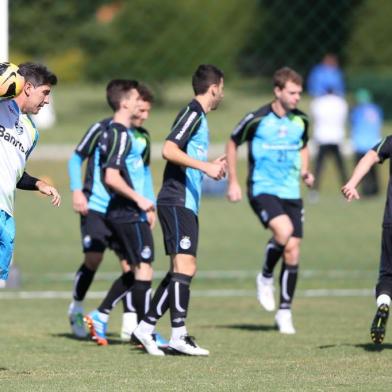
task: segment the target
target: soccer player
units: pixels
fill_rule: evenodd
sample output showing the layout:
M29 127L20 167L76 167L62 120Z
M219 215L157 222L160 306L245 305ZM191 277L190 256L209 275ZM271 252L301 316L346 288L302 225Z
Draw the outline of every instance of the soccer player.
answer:
M24 63L19 66L19 72L26 80L22 91L15 99L0 101L0 174L1 178L0 185L0 280L7 280L14 246L15 226L13 215L14 209L14 197L16 188L26 190L37 190L41 193L51 197L52 204L58 207L62 201L57 189L43 181L29 175L25 170L26 161L33 150L38 140L39 133L28 114L37 114L44 105L48 104L51 88L57 84L57 77L43 65L34 63Z
M101 135L111 122L113 118L108 118L97 123L90 127L75 150L69 162L69 173L71 181L71 189L73 193L73 209L81 215L81 228L85 258L76 275L74 281L73 300L69 308L69 319L74 336L81 337L87 336L83 320L83 301L99 266L103 258L103 253L107 247L116 248L115 244L116 240L108 223L105 216L110 199L110 195L103 184L101 178L101 169L98 142ZM150 140L148 131L141 126L148 118L153 100L153 95L147 87L137 83L136 87L141 99L136 108L131 120L131 125L146 137L146 147L143 153L144 170L146 174L145 189L145 196L151 200L155 201L152 185L152 180L149 167L150 161ZM121 332L121 339L129 342L131 333L137 324L137 317L141 318L145 311L144 305L146 302L142 291L135 284L133 296L130 292L123 300L124 311ZM115 80L108 83L107 92L108 100L114 102L120 99L124 93L123 88L130 85L122 80ZM81 167L84 159L88 159L84 186L81 182ZM117 250L123 272L129 272L130 266Z
M223 72L213 65L200 65L193 75L192 82L195 97L176 117L171 132L164 143L162 155L168 161L165 168L162 187L157 198L158 214L163 233L166 254L170 256L170 270L160 284L152 300L150 309L134 332L133 337L143 345L148 353L152 355L163 356L164 352L158 348L152 336L157 322L169 308L172 330L169 346L171 350L188 355L209 355L209 351L198 346L192 337L188 335L185 324L190 296L190 284L196 272L196 259L198 240L198 215L201 193L201 185L203 173L216 180L220 179L225 175L226 165L225 158L221 157L211 163L206 160L209 142L209 132L206 116L208 112L217 108L223 97Z
M387 198L384 213L382 234L380 263L378 280L375 291L377 309L370 330L371 338L374 343L381 344L384 340L391 302L392 292L392 213L390 208L392 193L392 183L390 177L388 187ZM375 164L382 163L386 160L392 158L392 136L387 136L364 155L364 156L357 164L349 181L343 186L341 190L345 198L350 201L360 198L357 187L363 178Z
M111 193L111 198L108 206L106 215L108 223L115 237L121 253L130 266L115 282L98 308L84 318L94 340L100 345L107 345L106 330L110 312L118 301L132 288L133 300L139 302L140 316L145 316L145 304L149 305L150 299L152 272L151 263L154 257L154 249L151 228L155 221L155 209L154 202L144 196L146 184L152 190L150 174L146 173L143 156L147 146L146 134L131 128L135 103L133 99L139 99L139 94L135 85L127 94L123 94L118 102L108 102L114 111L113 121L100 137L100 148L103 176L105 185Z
M228 183L227 195L230 202L239 202L243 195L238 181L236 167L238 146L247 141L249 147L248 164L248 196L251 207L260 220L263 226L273 233L267 244L262 272L257 275L257 294L259 302L268 311L275 311L273 275L275 267L282 256L283 260L280 278L280 305L275 317L276 324L280 332L286 334L295 334L295 329L292 321L291 306L294 295L297 279L301 239L303 235L303 203L300 196L300 178L309 187L313 185L314 177L309 171L308 130L308 120L304 113L297 109L302 93L302 77L292 69L285 67L276 71L273 77L275 100L270 103L246 115L235 128L227 145Z

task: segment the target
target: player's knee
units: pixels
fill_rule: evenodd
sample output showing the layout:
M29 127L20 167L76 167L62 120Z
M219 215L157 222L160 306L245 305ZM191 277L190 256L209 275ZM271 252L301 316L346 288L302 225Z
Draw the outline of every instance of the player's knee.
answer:
M300 255L299 246L297 245L293 245L289 246L286 246L284 253L284 259L286 264L292 266L298 265L299 261L299 253Z
M283 227L276 231L274 237L276 241L280 244L287 244L289 240L293 233L293 227L291 224L284 227Z
M95 253L86 253L84 262L85 266L91 270L96 271L102 261L103 257L103 254L94 252Z
M152 266L150 264L141 262L143 263L136 264L134 269L135 277L137 280L150 281L152 280L153 272Z

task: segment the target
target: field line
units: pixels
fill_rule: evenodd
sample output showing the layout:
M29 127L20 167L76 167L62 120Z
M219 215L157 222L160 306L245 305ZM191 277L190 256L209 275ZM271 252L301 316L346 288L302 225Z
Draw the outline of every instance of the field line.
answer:
M315 298L326 297L366 297L373 296L375 290L371 289L310 289L306 290L298 290L296 296L299 297ZM72 295L71 291L0 291L0 300L10 300L21 299L25 300L38 299L66 299L71 300ZM255 290L227 289L218 289L216 290L192 290L192 297L207 297L211 298L232 297L255 297ZM92 291L87 294L88 299L102 299L106 293L105 291Z
M300 278L310 279L318 277L324 279L352 279L354 280L360 278L376 278L376 271L370 271L360 270L355 271L349 270L300 270ZM213 279L228 280L242 278L242 279L255 278L259 271L255 270L246 270L220 270L198 271L196 279L204 279L208 280ZM49 273L41 275L40 277L46 280L62 282L67 281L73 281L75 276L75 272L68 272L64 273ZM115 279L119 276L119 272L106 272L102 273L98 272L94 280L106 281ZM162 278L166 275L167 271L154 271L154 279L158 279ZM30 274L26 274L27 278Z

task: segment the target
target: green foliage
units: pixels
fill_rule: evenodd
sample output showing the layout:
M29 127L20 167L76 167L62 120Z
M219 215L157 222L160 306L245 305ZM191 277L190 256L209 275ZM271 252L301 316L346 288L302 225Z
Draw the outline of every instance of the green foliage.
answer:
M191 0L186 2L178 0L163 3L159 0L136 0L125 3L118 14L110 23L104 24L94 20L83 29L85 33L82 40L82 46L93 60L86 70L87 76L94 80L106 80L112 77L133 77L148 80L161 81L183 76L189 76L200 63L214 63L228 73L235 71L235 60L239 53L246 31L252 27L254 6L250 0L240 3L233 0L217 0L213 2L206 0ZM232 23L239 12L243 12L241 18Z

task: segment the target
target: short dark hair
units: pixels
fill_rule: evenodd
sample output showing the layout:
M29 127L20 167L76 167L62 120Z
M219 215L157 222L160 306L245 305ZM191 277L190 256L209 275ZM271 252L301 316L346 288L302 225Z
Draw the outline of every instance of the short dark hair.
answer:
M120 103L123 98L133 89L138 89L139 83L135 80L118 79L114 79L109 82L106 88L106 93L107 101L109 105L113 111L117 111L120 107Z
M48 85L55 86L58 80L56 75L48 69L45 65L38 63L26 62L18 65L19 69L19 73L24 77L27 82L31 83L34 87L38 87L44 85Z
M292 69L288 67L284 67L279 69L274 73L273 77L273 81L274 87L279 87L277 88L283 89L288 81L290 81L298 85L302 86L303 82L303 79L301 75Z
M154 96L150 88L144 84L139 84L137 88L137 89L142 100L148 102L152 104L154 101Z
M213 84L219 84L224 77L224 73L220 69L213 65L207 64L199 65L192 78L192 85L195 95L205 94L210 86Z

